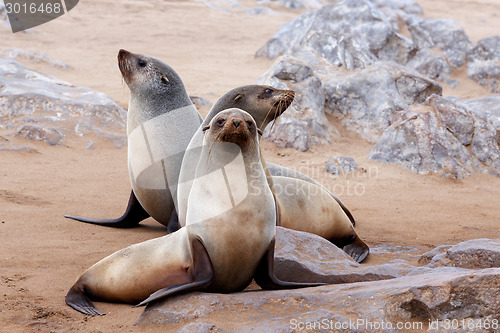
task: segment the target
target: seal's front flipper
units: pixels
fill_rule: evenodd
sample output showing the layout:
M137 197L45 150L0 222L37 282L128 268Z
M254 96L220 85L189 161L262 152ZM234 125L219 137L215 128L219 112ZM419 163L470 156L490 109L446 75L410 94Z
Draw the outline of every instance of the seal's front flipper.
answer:
M274 274L274 255L275 239L273 239L270 244L269 248L264 255L259 264L255 273L254 278L255 282L263 289L267 290L290 289L309 287L324 285L324 283L306 283L288 282L279 280Z
M357 262L360 263L368 256L369 252L369 248L367 244L362 241L359 237L360 236L355 235L353 242L344 246L343 247L342 249Z
M137 199L133 191L131 193L126 211L121 217L114 219L95 219L66 215L64 217L87 223L118 228L130 228L135 227L143 220L151 216L146 212Z
M106 314L97 309L90 299L87 297L85 288L83 285L75 284L68 292L65 299L66 304L78 311L85 314L90 315L104 315Z
M150 295L147 299L136 305L137 306L142 306L148 303L159 299L176 295L182 293L199 290L206 288L213 282L213 267L208 253L202 242L199 239L195 238L191 240L191 245L193 260L193 265L191 269L190 276L192 282L182 284L178 284L161 289Z

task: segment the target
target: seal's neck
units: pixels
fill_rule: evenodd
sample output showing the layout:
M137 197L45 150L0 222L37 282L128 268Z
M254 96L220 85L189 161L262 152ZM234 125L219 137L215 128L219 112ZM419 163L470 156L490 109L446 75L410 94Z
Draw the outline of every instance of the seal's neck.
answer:
M191 105L193 105L188 95L185 93L176 95L175 99L160 95L152 96L143 96L140 94L131 94L127 117L127 132L129 133L135 129L138 126L149 120L166 113Z

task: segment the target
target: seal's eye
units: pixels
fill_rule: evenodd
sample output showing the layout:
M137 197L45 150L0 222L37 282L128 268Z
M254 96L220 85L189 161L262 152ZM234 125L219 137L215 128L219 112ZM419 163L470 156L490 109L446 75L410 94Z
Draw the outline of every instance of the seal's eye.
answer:
M250 129L253 125L253 122L251 121L246 121L247 124Z
M139 58L137 62L138 66L143 67L147 66L146 65L146 62L144 60L140 59Z
M265 94L272 94L273 92L273 90L269 88L266 88L264 91Z
M225 123L225 119L224 118L220 118L217 120L217 124L220 126L221 126Z

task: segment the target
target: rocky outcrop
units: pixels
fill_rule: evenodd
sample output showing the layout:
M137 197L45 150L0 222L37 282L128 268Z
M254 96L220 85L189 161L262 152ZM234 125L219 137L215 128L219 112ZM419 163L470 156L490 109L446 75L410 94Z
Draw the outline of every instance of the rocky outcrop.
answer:
M441 94L442 87L436 82L394 63L379 62L369 67L358 71L337 75L330 76L324 80L324 88L326 92L325 106L329 113L336 115L342 120L342 124L368 141L373 142L378 142L383 132L390 126L394 113L407 108L412 105L423 103L431 94Z
M290 89L291 85L296 92L294 101L284 114L279 117L277 121L268 126L263 135L264 139L275 142L279 147L292 147L300 151L306 151L310 148L311 144L324 144L329 143L333 136L338 135L338 132L334 128L329 128L327 119L324 112L325 97L321 81L317 76L313 75L312 69L301 60L290 57L285 57L277 61L270 69L267 74L259 79L258 84L267 84L280 89Z
M442 246L422 255L418 263L426 263L428 267L456 267L470 269L500 267L500 239L493 240L491 239L476 239L474 240L466 241L453 246Z
M467 58L467 54L473 47L472 43L461 26L456 21L449 19L423 18L413 15L406 17L405 22L416 46L419 50L436 48L443 52L451 66L457 68L463 66L466 62Z
M298 97L287 112L264 134L264 139L277 143L280 147L292 147L301 151L309 150L311 145L329 143L337 138L340 132L327 121L326 114L334 115L340 123L366 140L376 144L370 154L371 158L385 162L399 164L419 173L438 172L445 176L461 178L477 172L485 172L496 175L500 174L498 158L498 134L500 121L498 97L467 101L451 98L439 100L443 88L435 80L443 81L455 87L460 83L450 78L452 71L467 64L470 77L494 91L498 88L498 69L500 37L487 38L478 42L476 46L470 41L462 27L454 20L418 17L422 9L412 1L372 0L347 0L304 13L283 26L256 54L276 61L257 83L295 90ZM401 24L405 24L411 36L411 40L398 33Z
M47 53L39 51L34 51L15 48L10 49L6 49L0 52L0 58L8 58L16 60L20 58L29 61L33 63L43 63L55 68L64 70L73 69L70 65L62 61L51 58Z
M484 86L488 88L491 92L500 93L500 36L495 36L480 40L473 49L470 50L467 55L468 61L467 68L469 77Z
M328 241L316 235L284 228L277 227L275 254L275 273L277 277L283 280L298 282L314 281L335 284L390 279L403 276L415 268L415 267L402 260L398 260L373 267L357 263L343 251Z
M473 325L499 325L500 273L498 258L500 241L483 239L466 242L450 247L440 247L424 255L427 259L428 266L415 268L407 264L398 277L376 281L355 279L354 271L372 271L374 278L381 266L401 267L401 261L375 266L358 265L333 245L315 235L278 228L275 261L278 277L285 280L306 281L325 281L333 284L312 288L276 291L260 291L255 285L244 292L228 294L217 294L197 292L174 297L148 305L137 322L141 325L154 324L165 325L165 329L180 329L187 332L199 330L244 331L270 331L286 332L300 330L323 331L376 332L394 332L398 323L410 331L451 332L449 325L452 319L459 325L454 331L466 331ZM333 271L344 275L345 279L324 279Z
M418 173L441 172L446 176L457 178L463 178L476 171L499 175L500 165L500 148L497 131L491 123L482 117L476 115L467 109L437 95L433 95L426 101L425 106L413 107L394 113L392 124L384 133L381 138L370 152L370 158L387 163L395 163L406 167Z
M52 145L61 144L69 137L78 137L94 135L108 139L117 147L121 147L126 144L125 126L126 122L126 112L106 95L87 88L74 86L49 75L39 73L28 68L11 59L0 59L0 128L5 136L15 135L35 140L42 140ZM46 61L52 62L51 58L41 57Z

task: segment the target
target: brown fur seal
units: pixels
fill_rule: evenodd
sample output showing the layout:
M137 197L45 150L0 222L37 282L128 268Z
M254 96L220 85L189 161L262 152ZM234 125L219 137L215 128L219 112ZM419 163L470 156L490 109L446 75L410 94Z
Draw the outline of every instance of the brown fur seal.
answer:
M273 191L279 207L281 226L292 229L315 233L331 241L336 245L343 249L358 262L364 260L369 253L369 248L359 237L353 229L354 220L351 214L338 198L321 185L305 175L275 164L266 163L261 154L261 161L267 173L269 185ZM237 107L246 111L255 117L256 122L261 130L282 113L275 110L276 106L283 105L285 110L291 103L294 96L293 91L275 89L271 87L254 85L236 88L222 96L213 107L203 122L202 127L210 122L217 113L218 108L233 102ZM178 190L178 215L180 228L186 224L187 202L199 157L203 135L200 128L190 142L182 164ZM275 179L279 180L280 187L291 191L287 193L273 189ZM296 203L300 203L306 207L297 212Z
M275 89L269 86L255 85L249 85L233 89L222 96L212 108L203 124L207 126L214 115L223 110L234 107L244 109L248 109L255 118L259 128L262 128L286 110L293 100L294 95L293 91ZM120 218L114 219L92 219L67 215L65 217L84 222L114 227L127 228L136 226L144 219L150 216L149 211L153 211L155 207L150 207L145 210L132 190L126 211ZM166 225L170 216L167 211L171 211L173 203L169 192L164 191L160 192L166 196L161 200L151 200L151 204L160 206L159 210L164 214L154 214L160 218L159 222ZM182 124L179 128L180 135L190 141L192 136L190 133L193 126L199 126L200 123L196 117L191 117L188 119L184 119ZM183 103L187 95L184 88L179 90L174 94L169 94L162 97L166 99L172 98ZM169 232L175 231L178 227L176 224L176 214L172 214L172 218L169 225ZM159 175L155 182L160 183L164 182L163 177ZM130 67L126 67L128 72L134 73L135 68ZM176 85L184 87L180 79L176 81ZM124 56L120 56L124 52L120 50L119 59ZM200 138L201 128L198 132L198 138ZM185 126L190 130L184 131ZM142 60L147 56L140 56ZM164 200L167 204L161 204ZM151 178L150 182L154 182Z
M124 215L117 219L104 220L65 216L84 222L117 227L132 227L136 225L142 220L150 216L162 224L167 225L172 215L176 216L173 198L177 197L175 193L178 174L183 155L191 138L201 124L201 117L189 98L181 78L172 68L156 58L144 55L131 53L125 50L120 50L118 57L119 67L123 77L131 92L127 120L128 148L128 159L130 179L133 191L129 200L129 204Z
M140 243L114 253L94 265L81 275L66 296L66 303L80 312L91 315L105 314L96 309L91 300L101 300L115 302L136 303L142 301L139 305L184 292L199 290L224 293L240 291L246 288L253 278L262 289L283 289L316 286L321 284L296 283L280 281L273 274L274 247L277 215L275 202L260 161L258 130L254 120L248 113L238 109L229 109L218 114L209 125L205 126L204 145L189 200L186 227L166 236Z

